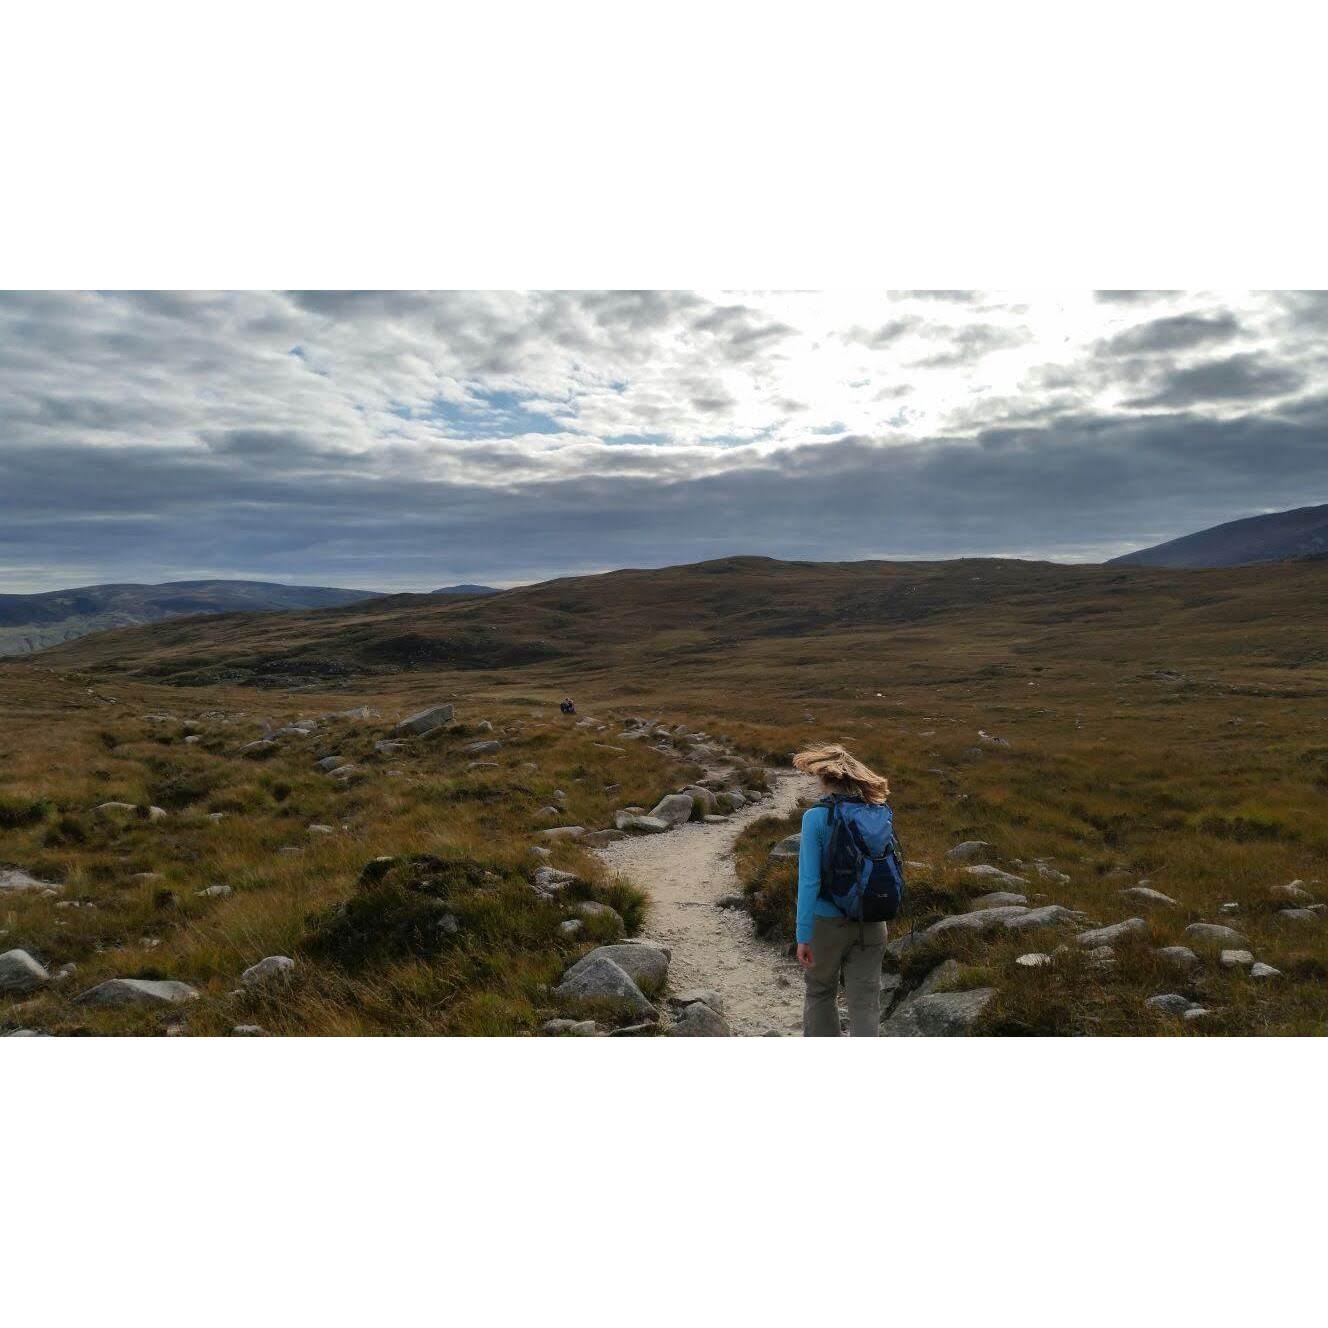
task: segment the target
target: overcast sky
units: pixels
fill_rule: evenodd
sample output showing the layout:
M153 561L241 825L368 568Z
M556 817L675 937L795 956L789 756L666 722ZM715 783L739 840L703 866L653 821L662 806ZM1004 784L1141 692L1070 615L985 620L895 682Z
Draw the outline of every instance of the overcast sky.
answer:
M1328 295L1211 292L928 292L0 294L0 591L20 592L99 582L223 576L418 591L462 580L506 584L624 566L655 566L749 552L803 560L991 555L1094 561L1240 516L1328 500Z

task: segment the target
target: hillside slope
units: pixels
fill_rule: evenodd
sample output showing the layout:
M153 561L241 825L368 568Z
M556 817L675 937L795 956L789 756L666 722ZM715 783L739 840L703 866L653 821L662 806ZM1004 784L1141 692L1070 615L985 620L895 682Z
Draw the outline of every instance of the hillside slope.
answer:
M329 607L371 598L378 592L224 579L182 581L157 584L102 584L34 594L0 594L0 655L25 654L103 630L157 621L187 615L233 612L265 612Z
M1328 504L1245 518L1225 523L1111 560L1112 564L1182 568L1209 568L1237 566L1290 558L1328 554L1328 508Z

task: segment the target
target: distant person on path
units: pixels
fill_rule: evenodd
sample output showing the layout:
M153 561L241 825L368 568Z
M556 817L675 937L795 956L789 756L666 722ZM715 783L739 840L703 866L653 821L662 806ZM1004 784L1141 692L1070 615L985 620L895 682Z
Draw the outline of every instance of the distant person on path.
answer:
M887 933L885 921L862 921L845 915L823 889L823 872L835 803L868 804L883 809L890 791L887 780L863 764L842 747L831 745L803 751L792 759L796 769L819 777L826 799L803 814L800 845L796 924L797 958L805 974L803 1036L841 1036L837 998L842 973L851 1037L874 1037L879 1035L881 976Z
M570 697L565 697L560 704L560 710L565 715L574 715L576 712L574 703Z

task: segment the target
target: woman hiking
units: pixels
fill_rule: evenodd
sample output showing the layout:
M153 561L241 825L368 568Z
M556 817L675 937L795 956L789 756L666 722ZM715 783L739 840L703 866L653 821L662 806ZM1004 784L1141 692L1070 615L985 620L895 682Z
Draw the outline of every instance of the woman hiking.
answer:
M874 1037L879 1035L881 975L886 939L886 921L867 921L846 914L822 887L833 817L853 816L853 806L880 808L873 818L884 825L888 843L893 833L886 804L889 783L840 746L830 745L803 751L792 759L796 769L819 777L826 799L803 814L800 845L796 925L797 958L805 974L803 1037L840 1036L837 996L842 972L851 1037Z

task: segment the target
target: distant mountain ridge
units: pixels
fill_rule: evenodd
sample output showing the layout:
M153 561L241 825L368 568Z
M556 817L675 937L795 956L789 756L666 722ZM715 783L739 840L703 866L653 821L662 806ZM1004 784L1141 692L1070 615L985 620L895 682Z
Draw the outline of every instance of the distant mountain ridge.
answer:
M428 593L436 596L489 595L500 593L498 588L474 584L462 583L438 588Z
M0 656L25 654L110 628L140 625L188 615L302 610L335 607L377 597L381 592L251 581L218 579L177 581L157 584L112 583L30 594L0 594Z
M1184 568L1227 567L1328 554L1328 504L1238 519L1112 559L1112 564Z

